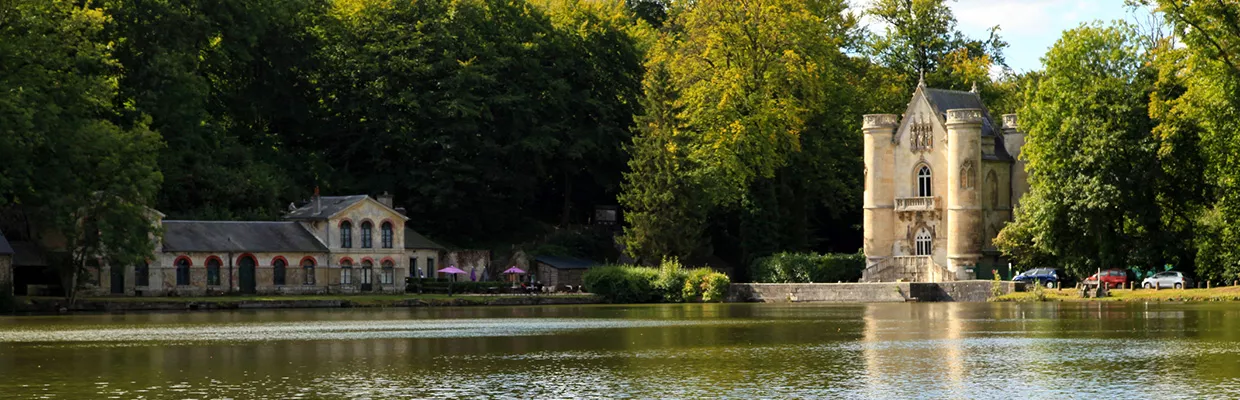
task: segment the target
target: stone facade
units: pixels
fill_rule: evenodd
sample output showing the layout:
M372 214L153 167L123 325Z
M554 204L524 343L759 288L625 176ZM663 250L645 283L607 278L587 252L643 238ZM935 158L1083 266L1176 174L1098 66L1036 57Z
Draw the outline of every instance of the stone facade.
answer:
M295 222L163 221L161 213L154 221L164 226L165 237L155 245L160 251L153 255L146 265L112 268L104 265L92 274L91 284L80 292L84 295L203 296L237 293L270 294L313 294L373 292L382 293L400 293L404 291L404 278L410 275L409 267L412 257L437 259L440 252L407 250L405 244L405 225L408 218L385 203L367 196L321 198L334 200L335 207L325 207L319 198L289 214L288 219ZM187 280L178 281L178 262L187 265ZM209 272L208 265L219 265L218 279ZM343 235L342 226L347 226L349 233ZM283 273L278 275L279 263L283 265Z
M1001 128L990 117L977 93L931 89L920 83L903 115L885 114L865 115L863 121L864 149L864 181L863 210L864 250L868 262L862 281L873 282L907 281L916 282L938 282L971 279L980 261L997 261L992 239L1012 217L1013 204L1029 189L1023 163L1017 160L1025 136L1017 130L1015 115L1004 115Z
M734 283L729 286L728 301L735 302L871 302L948 301L958 301L975 302L987 301L991 294L992 281L973 280L969 281L926 283L904 282L872 283L800 283L776 284ZM1000 282L1000 291L1005 294L1023 290L1021 283L1007 282Z
M12 254L0 254L0 296L10 295L10 294L14 293L13 282L13 275Z

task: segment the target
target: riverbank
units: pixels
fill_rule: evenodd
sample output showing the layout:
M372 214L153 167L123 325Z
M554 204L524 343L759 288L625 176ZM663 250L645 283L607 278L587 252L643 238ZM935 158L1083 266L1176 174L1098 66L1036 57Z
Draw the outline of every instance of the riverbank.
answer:
M503 306L526 305L587 304L602 303L601 299L593 295L481 295L412 294L408 295L333 295L175 297L146 298L140 297L102 297L81 299L71 307L65 307L63 297L16 297L16 312L26 314L49 314L67 312L114 312L147 311L190 311L213 310L305 308L363 308L408 307Z
M1046 301L1055 302L1059 301L1074 302L1098 301L1141 302L1197 302L1240 301L1240 286L1231 286L1207 289L1139 289L1135 290L1123 289L1109 290L1110 296L1101 298L1082 298L1076 289L1043 289L1044 299L1039 300L1034 292L1027 291L1007 294L990 299L997 302L1025 302Z

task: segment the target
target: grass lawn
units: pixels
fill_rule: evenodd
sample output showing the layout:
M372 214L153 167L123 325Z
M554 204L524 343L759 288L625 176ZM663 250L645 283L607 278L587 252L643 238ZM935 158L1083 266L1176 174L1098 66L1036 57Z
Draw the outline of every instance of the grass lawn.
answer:
M1166 301L1240 301L1240 287L1234 286L1205 289L1163 289L1159 290L1147 289L1130 290L1126 289L1114 289L1110 291L1110 297L1091 299L1081 298L1078 291L1073 289L1056 290L1052 289L1044 290L1045 301L1134 301L1143 302ZM1030 292L1018 292L1005 295L992 299L992 301L1032 302L1037 301L1034 294Z

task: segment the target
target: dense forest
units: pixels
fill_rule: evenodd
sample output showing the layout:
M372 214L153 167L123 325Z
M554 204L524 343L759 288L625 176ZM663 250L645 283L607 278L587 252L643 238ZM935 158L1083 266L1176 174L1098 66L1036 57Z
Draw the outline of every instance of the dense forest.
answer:
M1235 7L1175 0L1146 5L1158 11L1147 24L1094 24L1068 32L1044 58L1045 70L1015 74L1005 66L999 26L982 39L963 35L944 0L878 0L859 10L843 0L160 0L138 1L0 0L0 209L58 232L72 247L104 251L121 263L149 255L147 206L176 219L274 219L312 194L392 193L421 233L467 247L520 243L559 229L590 223L595 205L619 205L624 217L623 245L642 262L711 256L738 264L783 251L854 252L860 247L861 114L900 112L920 77L933 87L967 90L976 82L993 114L1018 112L1027 132L1033 193L1000 242L1007 252L1028 265L1066 263L1081 271L1100 265L1192 265L1211 278L1240 272L1236 164L1240 38ZM864 14L877 24L859 24Z

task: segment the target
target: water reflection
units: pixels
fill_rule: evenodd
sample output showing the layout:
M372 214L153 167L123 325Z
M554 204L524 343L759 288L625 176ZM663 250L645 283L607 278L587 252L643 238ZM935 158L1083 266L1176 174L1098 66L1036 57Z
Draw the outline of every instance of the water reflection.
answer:
M1240 309L1219 304L940 304L808 305L753 304L356 310L247 311L182 314L142 314L0 319L0 392L7 398L73 398L109 396L120 398L436 398L759 397L905 398L1084 397L1233 398L1240 397Z

